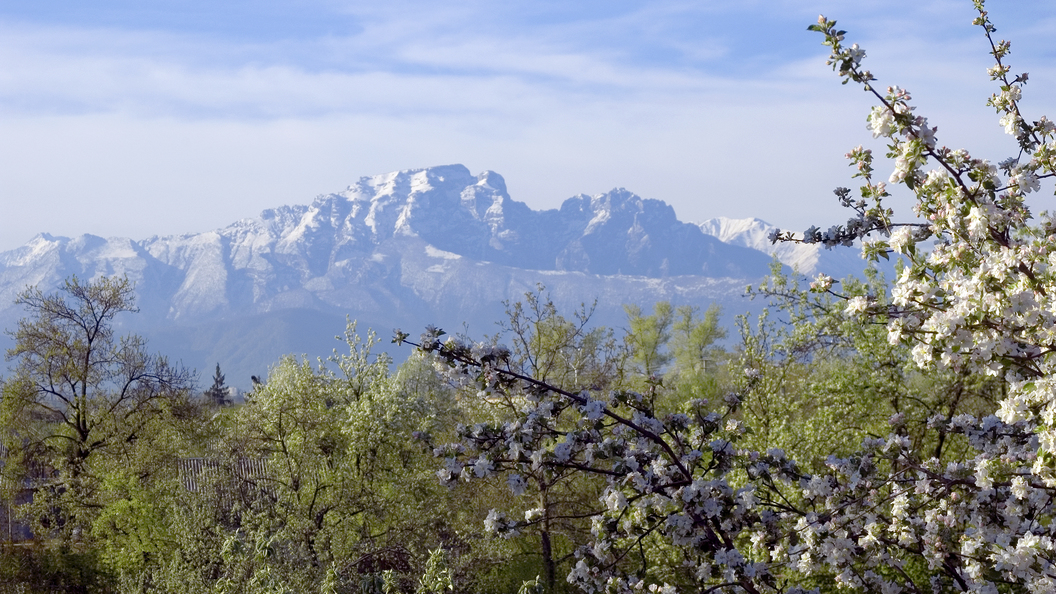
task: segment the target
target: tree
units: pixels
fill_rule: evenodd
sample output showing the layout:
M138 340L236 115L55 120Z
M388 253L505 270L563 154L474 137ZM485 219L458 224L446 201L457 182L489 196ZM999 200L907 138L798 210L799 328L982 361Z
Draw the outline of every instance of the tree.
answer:
M673 309L667 301L654 304L654 314L645 317L638 306L625 306L629 327L624 342L630 365L624 365L637 370L626 378L621 387L645 391L655 398L660 387L667 388L659 391L666 393L667 407L677 409L680 404L690 399L713 396L716 389L718 377L725 356L722 348L714 344L727 335L719 323L720 307L711 305L701 318L697 307L685 305Z
M830 291L810 290L802 280L785 275L776 267L768 278L748 291L752 297L768 299L769 308L752 328L746 318L739 319L742 343L734 361L736 368L752 370L759 377L742 407L742 419L753 431L746 441L754 450L783 449L789 457L820 470L829 455L848 456L859 449L864 435L882 435L891 430L891 418L900 418L895 431L911 440L914 451L930 450L935 459L947 460L962 454L950 449L961 445L941 428L928 428L928 420L940 414L950 419L960 414L984 414L995 409L1001 394L1001 382L967 369L923 372L914 364L907 346L889 342L885 325L878 321L864 324L858 316L846 313L843 301ZM844 296L873 295L879 304L886 299L887 282L876 272L868 269L864 282L852 277L840 283ZM780 312L781 324L769 314L770 310Z
M625 305L624 308L627 315L629 328L625 341L632 362L638 366L640 373L647 378L660 375L663 369L672 358L671 354L664 349L671 338L671 329L674 313L670 303L662 301L655 304L653 314L646 316L638 305Z
M220 407L226 406L231 404L230 394L230 390L225 384L225 377L222 373L218 362L214 374L212 386L206 391L205 395L207 399L213 406Z
M680 413L664 413L638 393L571 391L514 371L506 348L441 340L429 329L415 346L476 381L485 394L520 397L525 405L516 419L477 426L441 451L447 480L473 480L493 473L543 467L570 469L604 478L603 511L592 517L592 540L580 548L568 580L589 592L797 592L820 585L872 592L1056 592L1056 276L1056 219L1047 214L1035 225L1024 195L1039 189L1041 180L1056 177L1056 126L1046 118L1028 121L1018 106L1027 76L1009 77L1007 41L997 42L982 0L974 3L996 64L988 70L1000 89L990 100L1007 132L1016 138L1020 154L997 165L937 144L935 129L913 111L908 93L897 87L877 92L873 75L860 67L865 51L843 43L845 33L823 16L810 28L823 34L832 51L829 62L847 82L860 83L881 102L868 116L874 135L886 137L895 168L887 183L874 181L871 151L858 147L848 155L864 182L859 201L841 187L836 195L857 214L845 225L796 235L777 231L772 238L838 245L864 240L863 254L874 259L898 252L907 260L888 296L832 290L834 280L821 274L812 285L820 294L832 291L847 319L885 324L888 344L904 346L919 369L928 377L988 375L998 381L999 406L976 415L938 407L914 429L921 438L916 442L897 413L879 435L863 434L860 447L846 455L832 455L809 471L777 448L762 452L750 448L741 405L752 400L768 369L750 366L723 402L690 401ZM915 194L923 222L897 223L884 203L888 185L902 184ZM496 533L515 533L525 523L496 509L487 522ZM916 248L928 236L938 241L932 250ZM943 439L958 440L958 448L934 448Z
M546 292L545 286L539 284L535 291L525 292L523 301L505 303L507 320L502 324L503 333L512 343L512 360L518 371L571 390L582 389L604 389L616 381L621 374L615 342L609 329L589 327L595 306L583 304L569 317L561 314ZM502 339L501 335L493 338L493 343Z
M349 349L315 365L288 355L275 365L247 403L214 417L219 429L201 461L205 471L195 477L196 489L174 496L176 510L170 514L172 549L135 576L158 591L316 591L335 580L346 586L370 574L382 581L382 571L394 568L404 580L426 566L431 551L456 532L462 508L451 501L465 494L450 494L436 480L435 468L417 434L446 435L460 416L451 394L439 391L410 367L398 374L389 373L391 359L384 353L376 353L376 335L359 336L352 321L344 334Z
M512 370L570 391L608 389L617 383L622 375L622 366L611 331L605 328L590 328L593 307L583 305L569 318L561 315L541 284L535 292L525 293L524 300L506 305L507 321L504 326L515 347L508 362ZM538 535L542 565L541 582L547 592L555 593L558 567L570 561L575 547L583 542L589 528L584 520L596 507L596 486L589 483L581 473L558 467L533 467L509 476L511 488L517 498L531 501L524 513L527 520L522 531ZM515 418L522 406L519 398L501 398L494 401L502 418Z
M152 424L167 415L186 411L191 378L187 370L169 365L164 357L146 354L144 339L136 335L118 336L114 328L115 319L122 313L135 312L133 285L125 278L103 278L85 283L71 276L56 293L47 294L34 287L23 291L15 302L27 310L12 335L16 345L6 355L16 363L14 374L5 384L0 409L4 441L15 456L4 469L6 473L36 465L50 469L54 479L35 493L35 507L41 530L63 528L65 534L85 533L103 504L98 462L105 457L117 459L140 439L149 438Z
M703 319L697 319L698 310L692 306L681 306L676 309L677 318L673 326L673 355L677 371L684 375L707 374L709 361L714 365L720 363L721 350L714 346L716 342L726 337L726 331L720 326L719 319L722 310L716 305L712 305L704 313Z

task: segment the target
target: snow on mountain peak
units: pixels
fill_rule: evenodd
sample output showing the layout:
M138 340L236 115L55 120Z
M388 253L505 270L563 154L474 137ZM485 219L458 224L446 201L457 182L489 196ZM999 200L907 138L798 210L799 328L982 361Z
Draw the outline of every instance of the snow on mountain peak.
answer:
M850 275L860 276L866 266L866 262L861 260L859 248L838 247L831 249L825 249L819 244L805 244L786 242L772 243L769 238L776 227L758 218L735 219L723 217L716 217L698 224L702 231L732 245L738 245L761 251L777 258L780 262L804 275L824 273L837 278L843 278ZM887 262L879 267L886 273L893 271L893 267Z
M766 258L752 250L741 250L713 239L694 226L678 221L672 208L661 201L642 198L622 188L591 196L581 195L570 198L557 210L536 211L509 197L503 176L489 170L474 176L465 166L455 164L362 177L341 193L322 195L307 205L289 205L266 209L256 218L244 219L213 232L135 241L83 237L72 240L41 235L22 248L3 255L4 266L26 266L56 250L75 251L80 265L72 273L83 274L97 265L106 270L125 270L143 276L137 269L156 265L171 270L159 275L169 278L176 311L217 314L235 309L246 299L258 304L315 278L362 274L388 261L385 245L417 237L437 250L478 261L524 269L649 276L702 275L712 277L754 277L766 272ZM329 283L317 283L312 286L344 286L333 277ZM739 241L745 247L757 248L757 243Z
M731 245L703 232L701 227L679 221L671 207L660 200L645 199L621 188L592 196L583 194L567 199L559 209L537 211L509 196L503 176L488 170L474 176L464 165L449 165L362 177L338 193L320 195L308 204L279 206L213 231L139 240L82 236L73 239L42 234L16 250L0 253L0 316L10 323L18 313L11 305L16 294L30 284L50 291L72 273L84 278L124 273L137 285L140 327L168 328L187 327L180 349L210 341L220 326L243 329L209 343L203 364L211 367L219 357L275 343L261 330L260 338L244 339L246 331L258 332L247 316L289 315L269 320L343 320L346 314L365 321L384 321L383 326L474 321L489 325L502 316L502 300L517 299L543 281L557 300L570 307L599 298L600 324L621 320L623 303L650 304L661 298L705 307L716 299L739 299L744 285L767 273L770 259L750 245Z
M735 219L724 217L716 217L699 224L703 231L725 242L761 250L768 251L769 242L768 234L775 227L760 219L756 218Z

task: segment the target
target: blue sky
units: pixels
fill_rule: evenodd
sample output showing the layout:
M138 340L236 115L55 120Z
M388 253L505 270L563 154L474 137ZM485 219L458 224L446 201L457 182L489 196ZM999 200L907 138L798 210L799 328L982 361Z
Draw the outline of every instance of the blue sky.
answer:
M755 216L794 230L842 220L830 190L851 183L842 154L859 143L883 150L864 128L869 98L858 89L842 86L826 65L820 36L805 29L821 13L835 19L868 51L867 64L883 85L897 84L912 91L919 112L939 127L939 141L998 161L1015 151L984 101L993 88L984 71L991 64L969 0L568 1L339 1L96 1L3 0L0 11L0 251L18 246L39 232L143 237L213 229L279 204L307 203L317 194L341 190L363 175L459 162L476 172L493 169L505 177L512 197L536 208L552 208L576 193L596 194L617 187L669 202L684 221ZM1023 104L1030 114L1056 116L1056 4L1046 0L990 0L989 7L999 35L1013 40L1012 69L1031 73Z

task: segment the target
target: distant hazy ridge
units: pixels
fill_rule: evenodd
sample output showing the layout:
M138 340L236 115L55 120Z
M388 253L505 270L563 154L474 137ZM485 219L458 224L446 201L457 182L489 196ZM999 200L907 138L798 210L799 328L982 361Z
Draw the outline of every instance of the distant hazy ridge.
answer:
M31 284L53 289L64 277L124 274L136 283L141 313L123 320L127 327L147 335L153 348L207 373L218 360L234 385L246 385L249 373L260 374L284 352L304 352L319 356L340 345L332 338L343 331L345 315L360 320L360 329L372 326L386 339L394 326L416 333L427 322L458 331L465 322L475 336L494 333L506 299L517 299L541 282L564 310L598 299L597 323L620 326L623 303L649 305L661 299L704 307L718 301L730 314L747 310L742 289L768 272L772 254L807 274L819 266L836 277L862 269L856 251L819 253L816 246L768 246L769 225L759 220L712 219L699 226L678 221L671 206L618 189L599 195L570 197L558 210L536 211L508 196L503 178L492 171L473 176L463 165L453 165L364 177L343 192L318 197L312 204L279 207L211 232L136 240L85 235L72 239L41 234L20 248L0 254L0 322L10 329L20 313L11 305L18 291Z

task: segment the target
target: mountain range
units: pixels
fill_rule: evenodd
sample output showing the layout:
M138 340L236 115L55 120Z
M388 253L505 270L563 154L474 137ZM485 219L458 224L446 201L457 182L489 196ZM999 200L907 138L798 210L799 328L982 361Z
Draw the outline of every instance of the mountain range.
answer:
M377 329L384 339L397 326L413 332L430 323L480 336L494 333L504 314L504 301L515 301L542 285L563 312L596 301L595 323L618 327L624 322L623 304L634 303L648 308L659 299L702 307L718 302L730 316L753 308L742 296L744 287L768 273L774 257L805 274L827 264L834 276L861 271L862 263L855 253L819 252L816 246L768 245L769 225L756 219L712 219L700 225L679 221L670 205L619 189L593 196L579 195L566 199L559 209L538 211L510 198L503 177L489 170L476 176L460 164L363 177L342 192L317 197L310 205L279 206L215 231L138 240L87 235L71 238L40 234L18 249L0 253L0 323L10 329L22 312L12 305L17 293L29 285L51 290L69 276L125 275L135 283L140 313L121 319L121 325L148 337L151 347L207 374L218 361L234 385L246 385L250 374L261 375L285 353L324 355L342 346L333 339L344 330L346 317Z

